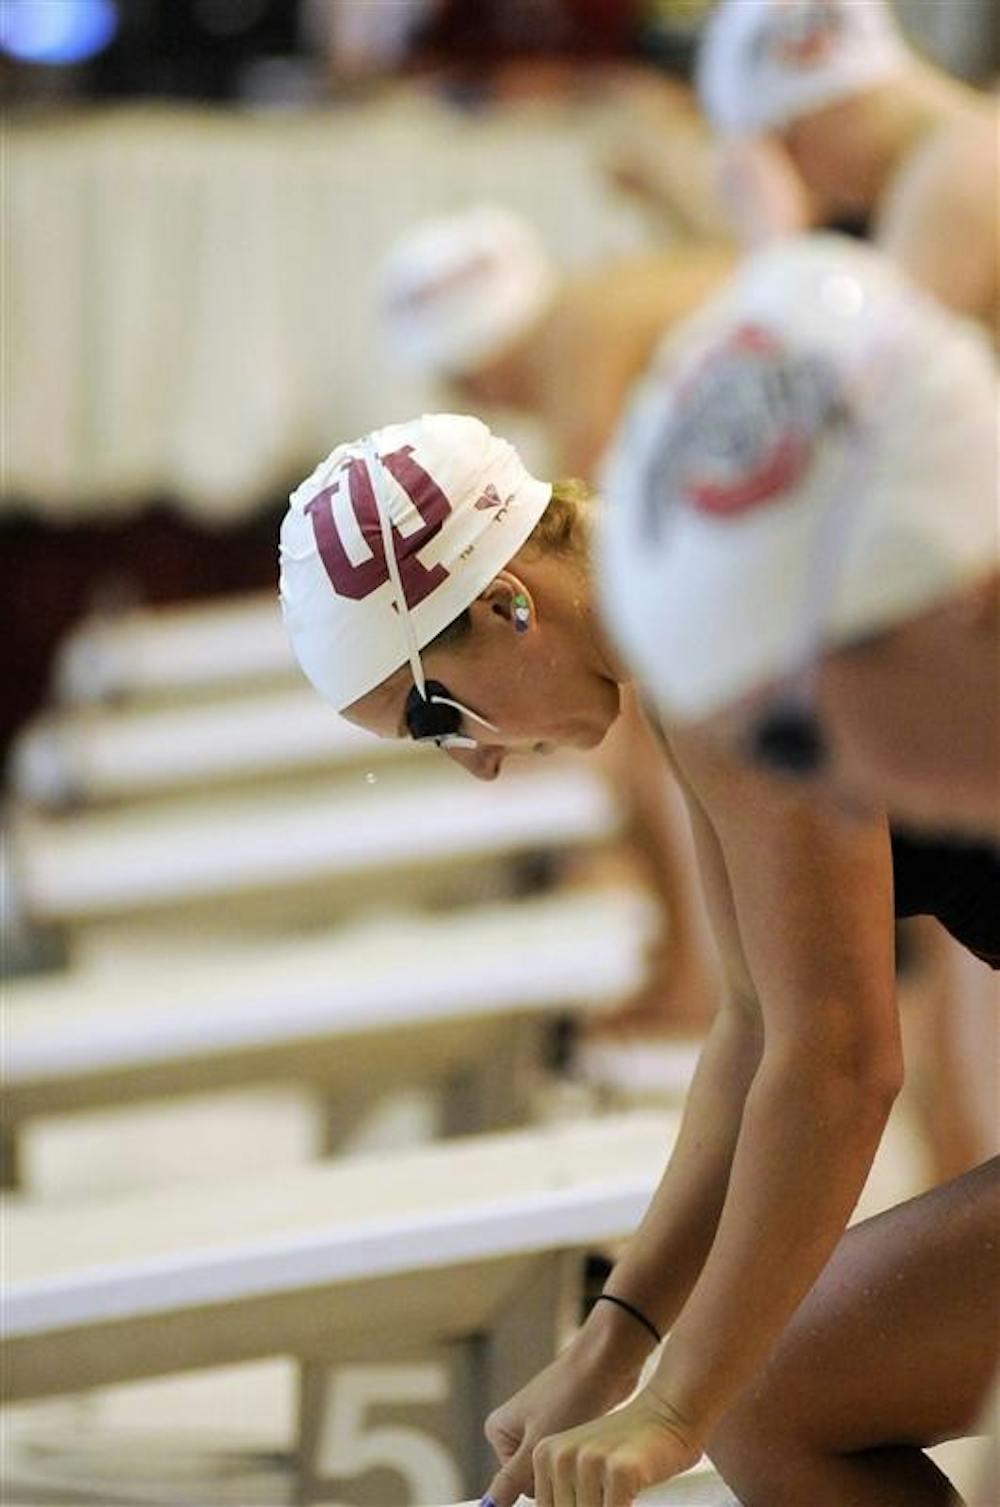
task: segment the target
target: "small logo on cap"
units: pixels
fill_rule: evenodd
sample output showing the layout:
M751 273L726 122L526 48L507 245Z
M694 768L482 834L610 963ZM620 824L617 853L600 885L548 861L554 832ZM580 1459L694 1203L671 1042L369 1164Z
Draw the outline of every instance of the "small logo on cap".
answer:
M477 510L487 510L500 508L508 506L512 499L513 494L502 500L494 484L488 483L474 505Z
M673 503L679 502L720 519L736 518L789 492L809 469L820 430L845 411L839 378L833 363L817 355L796 355L785 348L773 333L757 325L744 325L708 354L678 389L670 417L651 456L643 488L645 534L649 540L658 540L662 521Z

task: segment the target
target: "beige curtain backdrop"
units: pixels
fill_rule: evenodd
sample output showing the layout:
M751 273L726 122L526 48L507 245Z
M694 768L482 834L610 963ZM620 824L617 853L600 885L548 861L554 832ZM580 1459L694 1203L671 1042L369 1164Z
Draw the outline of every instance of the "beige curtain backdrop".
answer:
M598 109L527 105L492 114L460 116L429 100L404 94L387 103L295 116L126 108L68 116L55 123L14 122L6 131L6 200L0 264L5 318L4 494L51 516L85 517L134 508L154 496L166 497L202 516L231 519L284 488L344 438L442 401L394 370L381 343L373 312L376 268L386 245L409 222L485 198L505 202L531 215L564 265L580 264L642 239L630 210L612 205L594 158L606 122Z

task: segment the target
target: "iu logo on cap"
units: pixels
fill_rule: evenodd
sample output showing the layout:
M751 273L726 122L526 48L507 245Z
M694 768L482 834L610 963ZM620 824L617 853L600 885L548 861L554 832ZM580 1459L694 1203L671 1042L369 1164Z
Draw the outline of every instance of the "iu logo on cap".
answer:
M335 593L360 602L390 580L378 510L367 466L361 457L351 456L343 463L341 475L304 507L312 523L317 549ZM423 527L404 535L392 524L392 538L407 605L410 609L421 602L449 576L440 562L426 568L418 554L437 534L452 509L449 499L431 475L414 459L414 446L406 445L381 457L382 465L407 495L423 522ZM358 564L349 555L337 523L334 505L346 478L348 499L360 534L370 555Z
M683 504L720 519L735 518L788 494L809 468L820 431L843 409L842 393L835 367L821 357L796 355L784 347L774 333L758 325L746 324L708 354L676 391L670 416L652 454L644 486L644 531L648 540L658 540L663 519L673 504Z

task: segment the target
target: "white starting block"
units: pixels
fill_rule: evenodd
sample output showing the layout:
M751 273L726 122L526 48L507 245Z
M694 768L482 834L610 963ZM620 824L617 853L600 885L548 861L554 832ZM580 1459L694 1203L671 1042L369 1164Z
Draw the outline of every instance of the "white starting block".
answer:
M663 1486L654 1487L640 1493L635 1499L634 1507L739 1507L711 1467L706 1465L697 1467ZM513 1507L535 1507L534 1501L521 1495ZM480 1507L479 1500L462 1504L458 1507Z
M11 848L18 910L30 921L72 923L123 914L292 890L329 895L326 888L390 870L418 872L517 854L610 840L618 823L613 798L599 776L581 765L552 760L550 764L519 770L486 788L460 771L442 766L416 780L400 772L346 784L340 779L300 783L290 790L86 813L59 821L22 811L14 816Z
M293 1356L301 1365L299 1500L382 1507L457 1499L482 1490L492 1473L492 1457L481 1431L485 1415L550 1360L576 1323L583 1255L590 1247L626 1237L640 1220L677 1137L679 1116L642 1114L489 1136L208 1187L187 1187L106 1203L50 1208L13 1204L6 1213L5 1400L10 1403L266 1356Z
M16 1181L18 1128L28 1120L150 1098L283 1080L304 1085L329 1107L329 1150L373 1102L400 1085L429 1085L443 1091L442 1129L448 1134L500 1128L525 1122L546 1021L558 1010L606 1005L637 987L643 976L643 948L656 916L639 893L606 889L575 892L438 916L396 917L327 936L297 938L147 974L73 975L11 981L6 992L4 1025L5 1147L8 1185Z
M291 775L332 767L380 768L393 759L423 760L427 752L403 740L380 739L357 728L335 714L305 683L261 693L164 706L115 708L96 707L48 712L33 719L16 739L10 754L9 777L15 796L31 805L56 808L144 798L161 793L277 775Z
M242 594L220 601L135 610L109 617L86 618L64 641L56 661L55 684L57 696L68 704L184 696L232 687L300 678L282 619L276 592Z

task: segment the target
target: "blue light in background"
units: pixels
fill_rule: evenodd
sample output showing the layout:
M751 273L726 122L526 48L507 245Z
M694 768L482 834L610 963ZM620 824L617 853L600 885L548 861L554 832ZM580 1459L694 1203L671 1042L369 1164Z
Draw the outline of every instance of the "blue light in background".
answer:
M113 38L118 26L118 8L114 0L0 0L0 50L24 62L52 65L70 65L85 61L103 50Z

